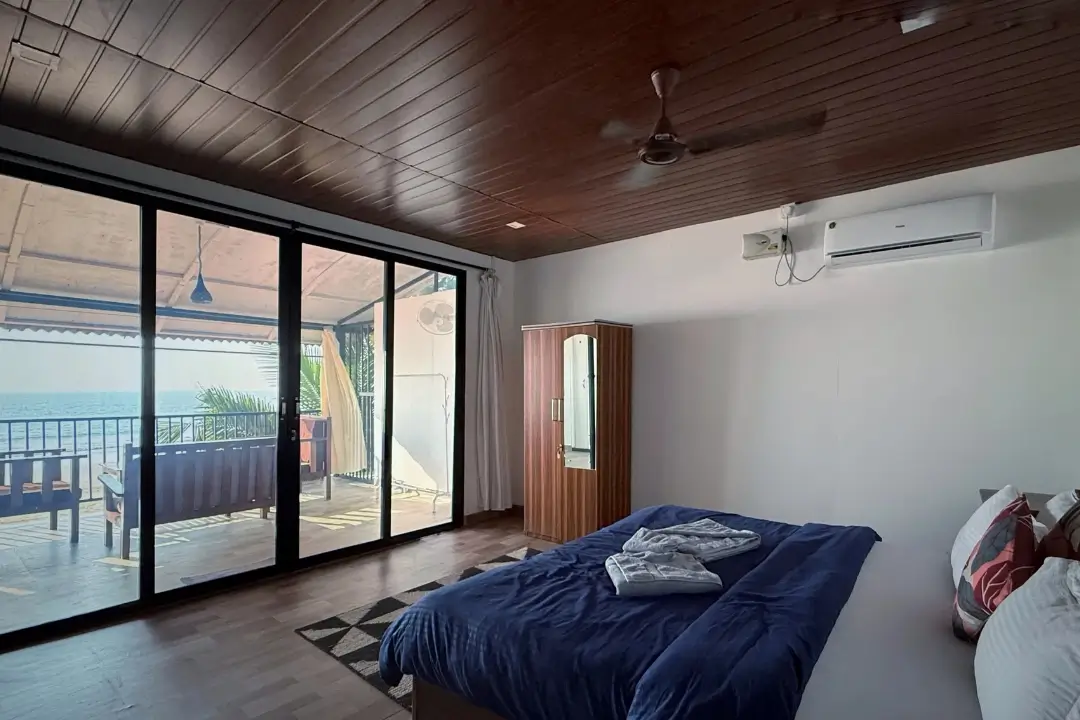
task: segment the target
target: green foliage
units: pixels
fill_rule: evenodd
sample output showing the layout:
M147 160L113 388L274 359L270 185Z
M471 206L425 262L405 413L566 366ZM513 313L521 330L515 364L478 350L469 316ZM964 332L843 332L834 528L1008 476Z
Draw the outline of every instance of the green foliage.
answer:
M252 421L203 418L174 421L171 426L158 422L157 443L191 442L261 436L266 434L266 428ZM264 413L273 415L276 423L277 408L275 403L252 393L233 390L221 386L199 387L196 396L200 413L211 415L224 415L230 413ZM347 332L346 341L340 345L344 363L357 392L374 392L374 348L373 335L369 328L356 332ZM318 345L307 344L302 347L300 357L300 410L304 413L319 413L321 409L321 387L322 357ZM279 346L275 344L255 345L253 352L256 365L270 387L277 388L279 381Z
M265 436L275 431L277 411L274 402L250 393L213 386L206 388L200 387L196 394L200 412L210 415L225 415L229 413L248 413L269 415L272 419L269 423L261 417L247 416L212 418L193 418L179 419L171 423L158 421L157 440L158 444L186 442L195 442Z
M371 325L367 325L343 330L339 336L342 358L354 386L358 393L374 393L375 362L374 349L374 334Z
M200 388L197 393L197 399L203 412L214 414L231 413L277 413L274 402L250 393L228 389L218 386L212 386L205 388Z
M315 356L314 351L318 346L306 345L301 349L300 362L300 398L301 412L318 413L321 408L321 383L322 361L321 354ZM263 376L271 387L277 388L279 381L279 346L266 344L254 347L255 362Z

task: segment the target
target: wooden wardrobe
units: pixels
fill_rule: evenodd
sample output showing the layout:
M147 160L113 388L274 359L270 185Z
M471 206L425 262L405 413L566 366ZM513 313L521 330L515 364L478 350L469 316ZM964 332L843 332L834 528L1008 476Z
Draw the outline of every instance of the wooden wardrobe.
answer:
M584 322L524 327L525 416L524 431L525 534L561 543L580 537L625 517L630 511L630 454L632 326L598 320Z

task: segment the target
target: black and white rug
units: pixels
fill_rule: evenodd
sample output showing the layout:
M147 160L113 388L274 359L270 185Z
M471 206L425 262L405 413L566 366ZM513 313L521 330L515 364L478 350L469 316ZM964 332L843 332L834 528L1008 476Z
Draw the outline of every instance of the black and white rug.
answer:
M457 573L298 629L297 633L347 667L367 682L406 709L411 710L412 700L412 678L407 675L397 687L389 687L379 675L379 650L382 637L389 625L408 607L428 593L487 571L539 554L540 550L524 547Z

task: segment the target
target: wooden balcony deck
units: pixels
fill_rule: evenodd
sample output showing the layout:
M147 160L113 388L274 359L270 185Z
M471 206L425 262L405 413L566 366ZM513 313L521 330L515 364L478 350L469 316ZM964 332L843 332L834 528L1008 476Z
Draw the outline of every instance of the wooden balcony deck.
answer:
M129 560L121 559L118 544L111 550L104 546L104 522L98 501L82 505L79 544L68 543L69 513L61 511L58 529L50 531L47 513L0 520L0 633L47 622L134 600L138 591L138 553ZM165 590L271 564L274 556L275 532L274 515L264 521L256 510L228 516L221 516L156 526L156 589ZM380 514L377 495L371 486L336 477L331 501L323 498L321 481L306 484L301 499L300 550L303 557L378 539ZM429 493L394 493L391 506L391 526L394 535L450 521L451 497L441 497L435 502Z

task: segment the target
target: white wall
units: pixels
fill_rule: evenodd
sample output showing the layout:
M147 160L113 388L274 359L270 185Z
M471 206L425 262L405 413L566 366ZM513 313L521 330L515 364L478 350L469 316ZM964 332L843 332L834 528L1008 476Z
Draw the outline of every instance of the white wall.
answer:
M824 272L809 285L778 289L773 283L774 261L742 262L740 234L779 226L775 213L762 213L517 264L518 312L523 323L599 318L634 323L633 506L670 503L712 507L781 520L868 524L892 541L930 545L947 550L958 528L977 504L977 488L1014 483L1033 492L1080 486L1075 450L1080 429L1080 213L1080 183L1021 190L1022 180L1059 176L1061 168L1080 168L1075 150L915 182L813 204L806 226L791 229L803 276L821 264L822 221L851 214L998 188L998 249L989 252Z
M456 373L456 332L460 327L461 315L456 312L457 290L445 290L436 293L396 299L394 321L394 418L392 472L394 480L408 486L446 493L450 491L453 469L453 462ZM438 303L453 308L457 320L453 332L435 335L418 322L419 312ZM374 357L382 357L385 344L384 302L378 302L373 307L374 334L373 339ZM385 421L384 389L385 381L383 364L376 362L374 383L376 423L382 428ZM383 458L381 445L377 444L375 455L381 462Z

